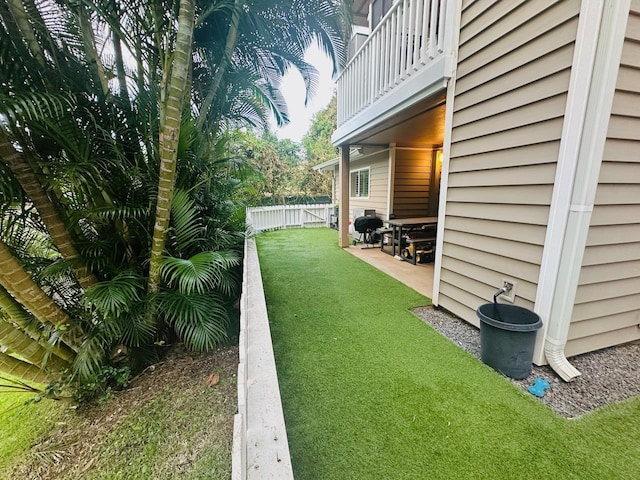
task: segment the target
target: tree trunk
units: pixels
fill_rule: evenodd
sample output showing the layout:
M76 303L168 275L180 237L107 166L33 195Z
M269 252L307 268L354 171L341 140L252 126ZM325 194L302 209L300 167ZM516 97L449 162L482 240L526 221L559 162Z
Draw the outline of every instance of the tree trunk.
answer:
M42 326L35 317L25 310L12 296L8 294L4 288L0 287L0 316L4 313L10 321L17 325L27 335L48 351L67 362L72 363L76 357L75 352L64 343L60 343L56 345L51 345L43 335Z
M185 97L190 88L187 81L192 51L192 44L194 25L194 0L181 0L180 5L176 43L166 103L160 106L164 111L164 123L161 127L159 142L160 168L155 222L151 248L148 293L155 293L159 291L160 277L160 263L164 252L167 230L169 226L171 205L173 198L177 160L177 153L183 107Z
M0 158L10 169L37 210L51 237L54 244L66 260L74 260L80 257L64 224L55 209L53 205L22 152L18 152L13 146L4 131L0 128ZM85 267L74 266L72 268L77 280L85 290L98 281Z
M59 327L63 327L68 328L71 324L71 320L67 314L49 297L40 288L32 279L6 247L4 243L0 241L0 281L0 285L42 323L49 323Z
M46 367L47 371L56 372L60 372L71 365L55 355L49 355L47 351L37 342L7 321L0 319L0 345L14 352L28 362L42 369Z
M226 71L237 42L238 28L241 9L244 3L244 0L235 0L231 14L231 18L226 40L225 49L206 97L202 104L196 125L198 129L201 129L205 121L223 77Z
M109 91L108 82L105 72L104 66L97 50L95 42L95 37L88 12L84 6L80 5L78 12L78 23L81 31L84 44L84 48L88 64L89 64L95 79L100 86L103 94L107 95Z
M22 361L4 353L0 353L0 371L19 378L22 380L45 384L49 383L51 379L41 370L37 367L29 363Z
M112 44L113 42L115 60L117 77L120 91L120 96L127 101L129 105L129 99L126 75L124 64L121 41L120 32L116 29L112 29ZM120 7L116 1L112 0L111 5L114 11L114 19L120 19L121 15Z
M21 0L8 0L9 8L16 25L20 31L21 35L24 39L31 54L38 64L43 67L46 65L44 55L28 17Z
M13 45L16 51L16 54L24 58L30 58L30 53L26 45L21 36L21 33L9 8L8 2L0 2L0 18L8 35L10 41Z
M135 41L135 56L137 68L136 75L136 82L138 90L138 94L144 91L145 85L145 77L146 73L145 71L145 67L142 60L142 41L140 36L136 36Z

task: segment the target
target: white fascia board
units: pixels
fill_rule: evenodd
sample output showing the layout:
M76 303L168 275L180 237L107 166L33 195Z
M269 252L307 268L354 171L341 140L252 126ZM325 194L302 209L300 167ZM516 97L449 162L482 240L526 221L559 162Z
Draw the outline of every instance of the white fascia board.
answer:
M352 37L356 35L357 34L365 35L369 35L370 33L370 29L368 26L364 26L353 24L352 26L351 35Z
M397 114L434 94L445 89L454 64L452 55L441 55L438 59L434 60L428 65L413 74L379 99L339 127L332 136L332 143L336 146L348 144L355 138L370 129L382 123Z
M382 147L381 148L365 154L360 153L357 149L350 149L350 161L361 160L365 159L373 155L378 154L389 149ZM340 161L340 157L337 157L326 161L320 164L313 166L312 169L319 171L327 169L339 165Z
M326 169L330 167L334 167L339 164L340 157L336 157L334 158L326 161L316 165L311 168L316 171L320 171Z

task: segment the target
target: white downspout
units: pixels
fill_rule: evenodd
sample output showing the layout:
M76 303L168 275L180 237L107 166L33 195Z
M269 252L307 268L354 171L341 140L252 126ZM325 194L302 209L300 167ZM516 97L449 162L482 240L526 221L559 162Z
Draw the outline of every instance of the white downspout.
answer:
M576 71L572 73L567 115L564 127L549 224L536 304L538 313L548 320L545 334L544 353L549 364L563 380L570 381L581 374L567 359L565 351L596 193L622 49L630 0L615 1L585 0L582 6L574 59L577 63ZM560 244L559 251L552 247ZM578 107L572 112L569 107Z

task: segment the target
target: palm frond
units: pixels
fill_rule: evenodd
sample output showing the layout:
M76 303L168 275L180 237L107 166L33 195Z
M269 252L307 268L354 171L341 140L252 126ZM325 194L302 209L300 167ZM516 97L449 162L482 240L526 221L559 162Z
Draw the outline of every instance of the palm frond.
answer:
M171 227L169 235L179 253L188 253L193 247L197 246L198 242L202 239L203 231L203 227L198 215L198 211L195 202L189 197L188 193L182 190L176 190L171 207Z
M204 351L212 349L226 339L229 326L229 317L220 297L212 293L200 294L196 293L188 295L176 292L164 292L160 298L159 309L166 323L172 326L179 338L188 348L198 351Z
M88 218L94 221L112 221L116 220L121 221L125 221L133 219L136 220L142 219L148 217L151 213L149 206L125 205L121 206L111 205L103 206L89 208L85 213Z
M104 337L99 331L85 339L78 351L75 359L73 365L74 376L79 377L80 381L86 381L95 378L101 367L105 362L106 357L105 346L109 345L109 341L105 341Z
M43 121L62 117L75 103L74 96L68 93L21 92L21 93L10 95L0 95L0 112L9 122L13 124L20 121Z
M161 265L161 275L168 287L177 289L180 293L187 295L194 293L202 294L220 286L226 286L228 280L224 274L227 270L239 264L239 257L233 252L225 251L217 252L203 252L195 255L188 259L169 257L164 258Z
M157 330L157 326L154 318L147 314L147 302L141 302L133 306L133 307L126 316L120 318L121 341L124 345L132 347L140 347L151 344L154 336Z
M110 280L98 283L87 289L84 295L84 300L99 311L105 316L115 318L133 309L137 302L140 302L144 293L144 287L145 281L143 277L132 271L123 271Z

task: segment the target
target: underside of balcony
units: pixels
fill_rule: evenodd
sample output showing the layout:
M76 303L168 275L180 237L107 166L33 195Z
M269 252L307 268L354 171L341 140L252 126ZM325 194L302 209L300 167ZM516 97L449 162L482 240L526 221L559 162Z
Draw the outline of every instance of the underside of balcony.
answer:
M338 79L338 127L332 138L334 145L375 144L433 145L441 143L442 133L437 131L443 125L446 88L453 69L451 38L455 2L444 0L399 0L393 4L380 20L370 24L372 30L346 66ZM369 19L373 18L374 13L371 9Z
M443 144L444 135L445 113L446 90L441 90L426 98L420 100L411 106L376 117L368 121L363 116L354 118L354 122L360 118L361 122L359 128L350 130L339 128L334 134L333 138L335 145L387 145L394 144L398 146L415 147L431 147ZM343 130L345 132L340 141L336 140Z

